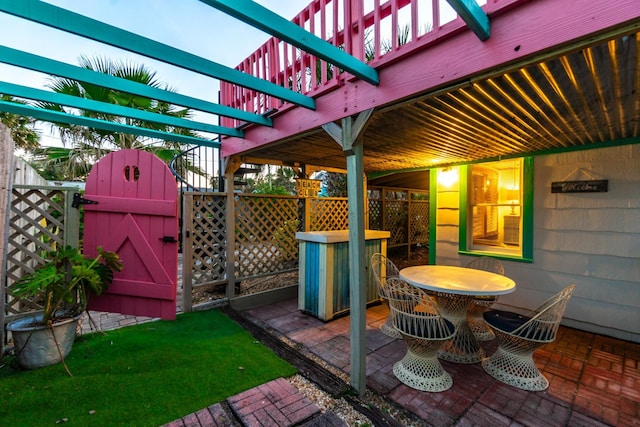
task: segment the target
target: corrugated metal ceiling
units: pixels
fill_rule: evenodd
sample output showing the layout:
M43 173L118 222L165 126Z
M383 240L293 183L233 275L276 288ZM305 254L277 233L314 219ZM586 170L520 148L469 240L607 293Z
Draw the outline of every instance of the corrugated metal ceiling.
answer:
M638 55L640 44L639 34L630 34L561 56L546 59L534 65L475 81L451 91L375 112L364 134L365 171L369 173L430 167L582 147L602 143L627 143L640 137L640 79ZM318 131L283 144L269 146L251 153L252 157L340 168L345 168L345 156L340 147L323 130Z

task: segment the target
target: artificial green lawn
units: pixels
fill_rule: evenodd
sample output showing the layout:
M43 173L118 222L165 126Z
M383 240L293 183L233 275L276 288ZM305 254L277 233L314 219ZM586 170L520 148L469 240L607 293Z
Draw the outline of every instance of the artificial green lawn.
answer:
M92 334L79 337L66 361L73 377L69 377L61 364L30 371L21 371L13 368L10 358L3 360L4 366L0 370L0 426L38 426L55 425L58 420L67 419L64 426L158 426L196 411L243 391L276 378L291 376L296 372L294 367L283 361L219 310L180 314L175 321L159 321L108 331L106 335Z

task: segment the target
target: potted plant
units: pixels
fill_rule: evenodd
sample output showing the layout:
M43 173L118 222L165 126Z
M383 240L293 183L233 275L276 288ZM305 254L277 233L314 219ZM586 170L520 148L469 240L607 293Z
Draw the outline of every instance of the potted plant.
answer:
M88 291L98 296L112 283L114 272L122 270L122 262L115 252L103 251L101 247L97 248L98 255L94 258L85 257L75 248L67 246L47 253L45 263L20 279L11 287L10 294L19 299L33 301L42 304L42 313L21 318L8 324L7 329L13 336L16 359L23 368L32 369L60 362L68 355L75 339L77 322L82 312L86 310Z

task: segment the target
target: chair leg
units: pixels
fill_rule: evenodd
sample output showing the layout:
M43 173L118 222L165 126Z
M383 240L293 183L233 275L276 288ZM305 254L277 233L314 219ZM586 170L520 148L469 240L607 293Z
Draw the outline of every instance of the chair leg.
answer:
M489 374L500 381L509 385L522 389L532 391L541 391L547 389L549 384L547 379L543 376L535 364L532 356L534 351L545 343L538 342L520 341L516 346L513 337L509 337L505 346L502 341L497 351L488 358L482 361L482 367ZM502 338L500 333L496 332L498 339Z
M390 337L395 338L401 338L402 336L398 330L393 326L393 323L391 317L387 317L385 323L380 326L380 331L384 334Z
M384 334L390 337L395 338L402 338L402 336L398 330L394 327L392 318L390 312L385 322L385 323L380 326L380 331ZM383 299L383 303L388 307L388 301Z
M478 341L482 341L484 342L493 340L496 337L486 324L483 318L469 318L468 320L470 328Z
M495 298L488 300L478 299L474 299L469 306L467 314L467 321L471 330L478 341L490 341L494 339L495 335L484 319L482 314L487 311L496 300Z
M451 387L453 382L451 376L444 369L441 365L437 357L437 352L443 341L430 341L408 337L404 337L407 344L407 351L403 359L395 363L393 367L394 374L401 382L410 387L418 390L430 392L438 392L446 390Z
M483 313L487 310L486 307L480 306L476 304L471 304L468 311L467 316L467 320L469 327L475 336L478 341L489 341L494 340L495 336L493 332L486 323L483 318Z

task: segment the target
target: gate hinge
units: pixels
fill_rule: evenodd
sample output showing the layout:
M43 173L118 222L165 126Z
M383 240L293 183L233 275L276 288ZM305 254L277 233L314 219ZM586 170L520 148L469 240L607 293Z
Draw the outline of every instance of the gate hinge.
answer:
M98 204L98 201L91 200L83 198L80 193L74 193L73 197L72 206L72 207L77 209L81 206L79 205L92 204Z

